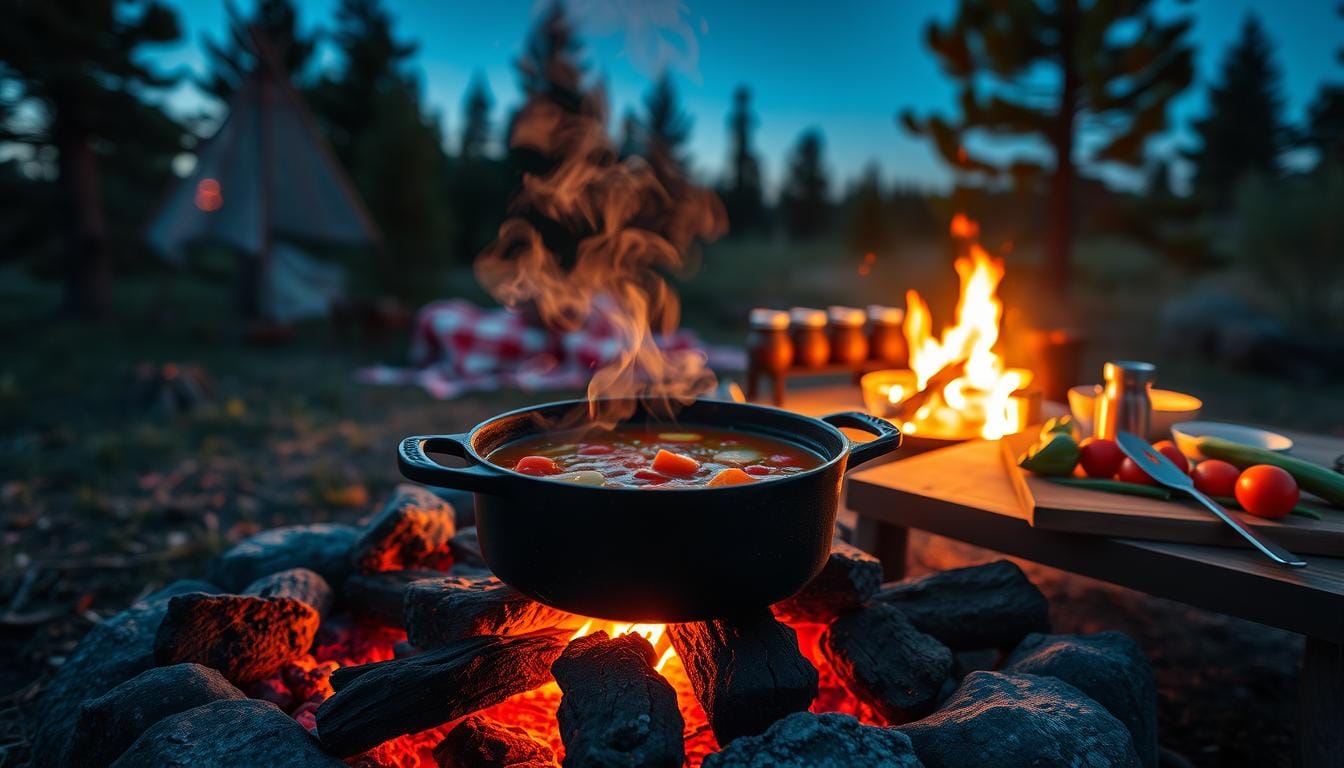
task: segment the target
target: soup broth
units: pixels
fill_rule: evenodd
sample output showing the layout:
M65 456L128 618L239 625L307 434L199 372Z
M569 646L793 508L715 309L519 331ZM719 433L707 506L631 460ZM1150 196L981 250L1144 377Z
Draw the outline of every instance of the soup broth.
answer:
M647 425L630 425L603 432L577 431L544 434L519 440L497 449L487 457L493 464L522 473L560 481L600 486L648 488L711 487L769 481L817 467L823 462L821 456L792 443L750 433L688 425L656 429Z

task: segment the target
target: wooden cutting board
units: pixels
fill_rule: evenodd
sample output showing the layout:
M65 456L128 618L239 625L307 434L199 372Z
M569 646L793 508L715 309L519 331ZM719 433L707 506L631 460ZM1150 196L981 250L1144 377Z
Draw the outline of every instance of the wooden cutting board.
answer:
M1002 455L1029 522L1034 527L1051 530L1186 543L1244 547L1250 546L1225 524L1195 502L1176 495L1169 501L1084 489L1057 484L1018 468L1016 461L1038 438L1033 430L1001 439ZM1293 514L1279 521L1259 518L1234 509L1231 513L1295 553L1344 557L1344 510L1325 510L1321 521Z

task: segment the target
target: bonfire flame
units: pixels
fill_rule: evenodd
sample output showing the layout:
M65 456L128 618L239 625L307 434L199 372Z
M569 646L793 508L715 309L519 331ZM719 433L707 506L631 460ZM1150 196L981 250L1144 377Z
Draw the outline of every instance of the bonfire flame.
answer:
M544 95L536 96L518 113L510 139L512 149L540 159L534 172L528 172L495 241L482 253L475 266L479 281L497 300L511 308L534 308L546 326L559 330L572 330L591 320L593 315L610 326L620 341L614 359L594 372L588 390L588 420L609 427L632 413L632 403L613 403L609 398L637 398L659 413L670 415L676 407L713 388L715 381L702 353L690 350L666 351L659 348L656 335L674 332L679 321L679 301L664 275L684 270L695 242L715 239L726 230L726 214L714 193L691 184L678 169L663 163L653 165L638 156L621 160L605 132L605 106L599 91L578 113Z
M980 436L994 440L1019 429L1018 401L1011 396L1031 381L1030 371L1006 368L1002 357L995 351L1004 307L996 294L1004 273L1003 260L990 255L978 244L978 224L960 213L952 220L951 233L959 242L961 253L953 264L961 282L954 325L944 328L940 337L934 337L932 316L928 306L916 290L908 291L904 330L909 350L909 366L916 376L915 389L926 396L904 428L909 433L929 432L958 436L977 431ZM914 393L893 386L889 396L893 404L908 400Z

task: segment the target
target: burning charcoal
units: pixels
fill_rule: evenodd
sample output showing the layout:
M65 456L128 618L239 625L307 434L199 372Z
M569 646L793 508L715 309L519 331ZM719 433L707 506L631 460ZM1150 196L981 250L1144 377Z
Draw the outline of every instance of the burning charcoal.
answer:
M427 489L417 485L399 484L382 510L368 525L351 551L351 559L357 571L366 573L393 570L422 569L445 571L453 562L448 543L456 531L453 507Z
M879 589L883 573L881 561L860 549L842 541L832 542L831 552L821 572L797 594L773 606L775 613L782 621L828 623L842 613L856 609Z
M345 603L352 614L362 619L386 626L402 627L404 623L405 594L407 586L412 582L424 579L442 578L443 574L437 571L421 570L389 571L364 574L360 573L352 574L346 581L343 592Z
M1147 768L1157 766L1159 749L1157 738L1156 706L1157 700L1155 679L1147 659L1134 641L1123 633L1107 631L1091 635L1030 635L1014 650L1004 668L1004 672L1055 677L1075 687L1104 707L1128 728L1141 762Z
M877 710L891 723L904 722L927 713L936 705L940 689L949 678L952 665L952 652L936 639L916 629L899 610L883 604L869 604L859 611L842 616L832 623L822 635L821 646L824 655L851 692Z
M242 594L264 597L286 597L298 600L312 607L322 617L329 613L334 601L333 590L319 574L306 568L294 568L269 575L251 583Z
M284 766L288 768L346 768L344 763L323 753L315 739L298 723L272 704L251 699L215 701L165 718L150 728L113 764L113 768L163 768L167 766L190 766L194 768L237 768L241 766Z
M443 577L438 579L413 582L406 587L405 624L410 642L418 647L431 648L475 635L515 635L560 626L578 626L577 618L571 614L539 603L492 577L486 578Z
M199 581L178 581L136 603L126 610L95 625L84 637L71 655L48 683L35 708L33 743L33 763L39 768L60 766L82 703L107 693L120 684L155 666L154 655L155 635L172 596L192 592L217 590L213 585Z
M1043 595L1011 561L1001 560L981 565L950 570L890 585L876 594L872 600L898 607L917 628L935 637L954 650L971 650L983 648L1011 648L1030 632L1049 632L1048 603Z
M514 694L537 687L549 679L549 666L563 651L566 632L545 631L517 637L480 636L470 638L410 657L337 670L330 679L336 692L317 709L318 738L329 752L344 757L359 754L395 736L422 731L464 716L497 703Z
M552 768L556 765L554 755L549 747L533 738L523 728L499 723L474 714L465 719L451 730L432 752L439 768Z
M895 729L864 725L851 715L837 713L815 714L801 711L776 722L761 735L736 739L721 751L707 756L701 768L851 768L858 766L889 768L922 768L908 738Z
M350 550L360 533L352 526L332 524L312 524L274 528L244 540L216 558L211 565L211 580L233 593L262 578L276 572L300 567L316 571L335 589L339 589L350 572Z
M684 762L683 723L673 687L653 668L656 657L653 647L641 635L629 634L610 639L601 631L573 640L552 666L552 672L563 693L557 716L565 751L564 768L581 768L587 766L620 766L632 768L680 768Z
M949 768L984 768L988 766L1070 766L1095 765L1116 768L1138 768L1141 764L1125 726L1104 708L1072 686L1054 678L980 671L971 673L939 711L919 721L902 726L924 764Z
M459 531L448 543L452 552L454 566L461 565L488 571L489 569L481 553L477 536L477 530L474 525Z
M83 703L67 752L66 767L71 768L101 768L112 763L146 730L163 718L218 700L245 699L245 695L215 670L196 664L180 664L147 670L99 697Z
M686 670L697 698L703 706L719 743L726 744L739 736L759 734L779 719L791 713L806 710L818 693L818 672L802 655L795 631L775 620L768 610L763 609L759 614L735 619L668 625L671 641Z
M238 595L210 595L194 593L171 598L155 640L155 658L160 665L195 662L217 669L235 684L247 683L274 675L287 662L294 660L309 649L319 624L318 614L311 606L291 598L267 598Z

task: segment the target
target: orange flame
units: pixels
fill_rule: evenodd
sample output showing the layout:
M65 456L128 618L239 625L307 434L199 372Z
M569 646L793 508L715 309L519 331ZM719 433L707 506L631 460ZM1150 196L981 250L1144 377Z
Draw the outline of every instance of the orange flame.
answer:
M631 633L641 635L658 651L665 635L666 624L647 624L612 622L593 619L589 619L571 635L570 641L586 636L598 631L604 631L612 638ZM661 672L669 660L677 656L669 640L654 668Z
M685 350L670 352L658 348L656 334L674 331L679 321L679 301L664 275L686 269L688 253L696 240L713 240L726 231L726 214L713 192L695 186L666 164L652 165L638 156L620 160L604 130L605 110L599 98L577 114L545 96L535 97L517 114L510 147L545 158L548 170L526 174L512 206L515 215L501 226L497 239L480 256L475 267L478 280L500 302L512 308L534 307L544 324L559 330L574 330L595 314L612 327L620 342L615 358L595 372L588 388L588 419L609 426L633 412L633 401L614 401L609 398L635 398L666 414L714 386L714 377L701 353Z
M992 440L1019 430L1018 402L1011 396L1031 381L1030 371L1006 368L1002 357L995 352L1004 307L996 292L1005 272L1002 259L990 256L975 239L979 230L978 223L959 213L952 219L951 235L965 242L964 252L953 263L960 280L960 292L955 313L955 325L944 328L940 337L933 336L931 310L916 290L908 291L904 331L909 349L909 364L916 377L916 389L923 392L937 374L954 365L963 365L965 370L918 410L913 421L904 425L908 433L930 432L958 435L974 430L981 436ZM894 403L912 394L895 387L890 395Z

